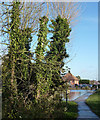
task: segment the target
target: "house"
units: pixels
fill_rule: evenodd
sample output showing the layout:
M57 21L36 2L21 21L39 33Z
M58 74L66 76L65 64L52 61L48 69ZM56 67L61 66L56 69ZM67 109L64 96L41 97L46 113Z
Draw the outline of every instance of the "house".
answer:
M90 84L95 85L99 85L100 84L99 81L93 80L92 81L91 79Z
M70 86L71 84L71 86L76 84L79 85L79 79L77 78L73 75L72 75L70 71L68 71L68 73L63 76L62 79L68 83Z

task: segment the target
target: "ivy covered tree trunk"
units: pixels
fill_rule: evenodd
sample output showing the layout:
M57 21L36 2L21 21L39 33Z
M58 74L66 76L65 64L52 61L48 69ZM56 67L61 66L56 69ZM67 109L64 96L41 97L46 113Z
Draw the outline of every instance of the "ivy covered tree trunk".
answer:
M68 57L68 54L66 52L65 43L70 41L69 40L68 38L70 34L71 30L71 27L70 29L69 24L66 18L61 18L59 15L56 20L51 20L52 24L52 25L49 26L52 28L51 32L53 33L53 37L51 37L52 40L50 44L50 51L48 52L46 58L47 56L47 59L53 63L56 63L54 64L55 68L53 70L52 76L52 80L54 83L53 87L54 86L57 86L55 87L59 86L59 85L61 82L60 72L62 67L64 66L64 61L63 63L64 58Z
M14 118L16 117L18 111L17 110L18 104L19 106L20 99L23 99L23 102L20 104L23 104L24 102L25 106L27 102L26 101L31 93L34 92L29 90L30 82L31 81L30 79L32 74L31 65L31 59L32 55L29 50L30 50L30 42L32 41L31 32L31 28L26 28L24 29L20 28L20 20L21 22L20 15L20 2L14 2L11 4L12 8L10 13L10 17L11 21L9 27L10 25L9 37L9 42L8 53L5 57L4 55L4 60L2 66L3 64L3 71L2 69L3 75L3 97L4 105L3 109L5 114L4 113L3 117ZM8 101L7 99L8 97Z
M13 118L15 113L16 113L16 104L18 97L17 81L16 74L16 64L18 45L20 29L19 31L20 21L20 19L19 14L20 16L20 12L19 8L20 4L19 2L14 2L11 4L12 8L10 12L10 24L8 25L10 30L6 31L9 33L9 41L8 54L4 56L3 63L2 62L3 67L2 71L3 75L3 100L2 98L3 102L3 117Z
M38 20L40 20L40 27L38 35L38 43L36 49L35 53L36 51L36 59L37 73L36 72L37 80L37 99L39 99L43 94L44 93L46 92L46 86L47 88L46 84L47 82L45 76L45 69L46 71L45 64L45 59L46 47L48 43L47 37L48 29L47 27L48 19L46 16L44 16Z
M20 10L19 9L20 3L19 2L15 3L17 2L13 2L12 5L11 16L11 20L10 27L11 27L9 39L10 39L10 44L8 53L10 61L11 69L11 85L12 87L11 88L13 92L12 93L16 95L17 93L17 82L15 73L15 69L17 56L18 45L19 37L20 30L19 29L20 23L20 19L19 14L20 16Z
M30 77L31 65L31 59L32 55L30 51L29 52L30 48L30 43L32 40L31 33L31 29L29 28L24 29L26 30L19 30L21 31L19 35L20 41L18 43L19 49L17 50L17 54L16 69L16 73L17 81L19 92L25 93L29 86L30 82L30 79L31 75Z

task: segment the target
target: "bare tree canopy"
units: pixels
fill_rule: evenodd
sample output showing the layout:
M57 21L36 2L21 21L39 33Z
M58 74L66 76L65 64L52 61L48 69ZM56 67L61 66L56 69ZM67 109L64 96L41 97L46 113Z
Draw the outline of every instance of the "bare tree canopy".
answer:
M34 35L35 35L39 28L39 18L45 16L46 16L50 19L54 19L55 18L59 15L63 18L67 18L68 21L70 25L74 25L76 23L78 15L80 14L81 6L81 4L77 2L21 2L20 7L20 16L21 20L19 21L21 22L20 27L22 29L24 29L28 27L32 29L33 36ZM3 46L8 45L9 45L10 40L9 42L10 28L11 30L10 24L11 18L10 20L12 4L14 2L3 2L1 3L0 4L0 31L1 29L0 36L1 37L0 44L2 41L2 46L3 50L4 52L5 47L3 47Z
M63 18L67 18L70 23L75 23L74 19L75 20L78 17L81 7L80 3L74 2L21 2L20 7L21 11L20 9L21 15L21 27L24 28L28 26L33 27L33 33L35 29L38 24L39 21L38 21L40 17L44 16L44 15L49 17L50 18L55 18L59 15ZM8 26L10 21L9 16L10 18L10 10L12 6L11 7L12 2L8 2L10 3L3 3L0 5L1 9L0 14L0 21L2 24L6 22L7 26ZM6 26L2 26L4 27L5 27L5 28L10 30L10 28L6 28Z

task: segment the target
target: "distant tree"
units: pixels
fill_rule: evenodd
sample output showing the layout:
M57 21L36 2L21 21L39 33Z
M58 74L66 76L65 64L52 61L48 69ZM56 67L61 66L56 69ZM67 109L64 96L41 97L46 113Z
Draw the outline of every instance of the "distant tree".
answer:
M80 76L76 76L76 78L79 78L77 79L81 80L81 77Z
M90 80L86 79L81 79L79 82L79 84L89 84L90 82Z

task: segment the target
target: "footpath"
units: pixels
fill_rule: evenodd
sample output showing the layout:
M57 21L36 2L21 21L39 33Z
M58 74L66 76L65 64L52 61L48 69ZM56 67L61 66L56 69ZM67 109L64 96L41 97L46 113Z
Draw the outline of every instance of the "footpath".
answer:
M77 120L100 120L100 119L96 114L91 111L91 110L85 102L86 99L92 94L93 94L92 90L91 92L88 92L80 97L74 100L78 105L78 116Z

